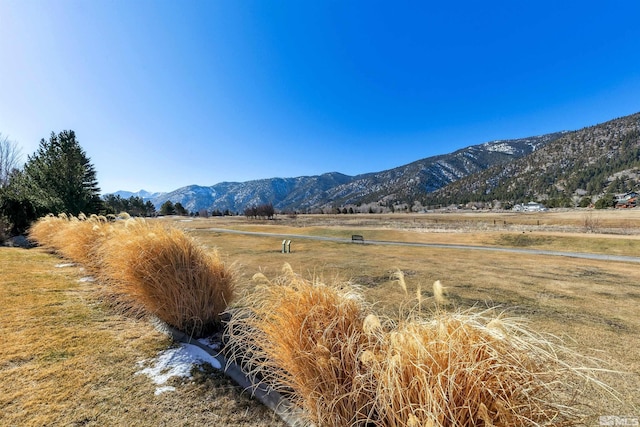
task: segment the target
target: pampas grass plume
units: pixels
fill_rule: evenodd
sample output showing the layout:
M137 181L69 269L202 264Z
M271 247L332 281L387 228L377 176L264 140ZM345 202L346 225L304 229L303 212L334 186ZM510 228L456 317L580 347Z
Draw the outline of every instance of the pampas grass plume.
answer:
M363 322L363 326L362 328L364 333L368 335L373 335L382 332L382 325L379 319L375 314L371 313L366 316Z
M397 268L395 272L392 275L392 279L396 280L405 294L406 295L408 295L408 292L405 280L405 275L403 271L401 269Z
M433 288L434 298L436 304L441 306L446 304L446 300L444 296L444 288L441 283L440 280L436 280L433 284Z

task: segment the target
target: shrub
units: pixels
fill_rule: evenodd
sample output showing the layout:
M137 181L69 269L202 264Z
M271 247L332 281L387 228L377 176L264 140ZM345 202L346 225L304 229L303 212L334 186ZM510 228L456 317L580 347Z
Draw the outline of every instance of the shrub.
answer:
M11 227L11 225L8 220L6 220L1 214L0 217L0 245L1 245L8 239Z

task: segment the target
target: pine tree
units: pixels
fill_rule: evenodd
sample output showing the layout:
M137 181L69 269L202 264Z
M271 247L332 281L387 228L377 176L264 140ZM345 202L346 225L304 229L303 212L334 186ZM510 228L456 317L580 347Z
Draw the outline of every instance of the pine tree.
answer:
M173 203L169 200L168 200L162 204L160 208L160 215L175 215L176 211Z
M180 202L176 202L174 206L175 214L178 215L182 216L186 216L189 214L188 212L183 206Z
M77 215L82 212L86 214L97 213L102 206L99 194L100 190L96 178L96 172L94 167L76 139L74 132L65 130L56 135L53 131L48 141L42 138L38 149L33 155L29 156L24 168L25 177L28 190L48 212L40 212L44 214L49 212L57 214L62 212Z

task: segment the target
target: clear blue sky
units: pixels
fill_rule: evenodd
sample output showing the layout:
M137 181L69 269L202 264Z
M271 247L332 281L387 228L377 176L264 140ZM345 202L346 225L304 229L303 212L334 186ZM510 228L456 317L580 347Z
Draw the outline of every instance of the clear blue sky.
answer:
M71 128L96 167L103 192L130 190L169 191L188 184L211 185L220 182L320 174L335 171L351 175L382 170L486 141L531 136L561 130L573 130L640 111L640 1L414 1L195 0L175 1L108 0L0 0L0 133L19 143L25 156L34 152L41 138Z

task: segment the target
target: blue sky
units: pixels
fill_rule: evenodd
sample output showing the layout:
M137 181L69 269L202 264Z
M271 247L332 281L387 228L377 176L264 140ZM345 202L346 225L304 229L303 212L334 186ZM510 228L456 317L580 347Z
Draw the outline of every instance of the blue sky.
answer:
M411 1L279 1L209 0L205 1L81 0L0 0L0 133L19 143L25 156L34 152L41 138L72 128L97 170L103 193L124 190L169 191L189 184L210 185L220 182L320 174L335 171L351 175L383 170L485 141L532 136L560 130L573 130L640 111L640 1L469 1L447 2Z

